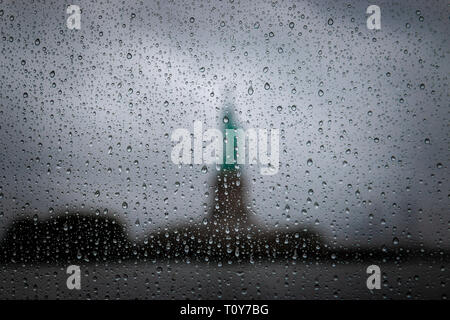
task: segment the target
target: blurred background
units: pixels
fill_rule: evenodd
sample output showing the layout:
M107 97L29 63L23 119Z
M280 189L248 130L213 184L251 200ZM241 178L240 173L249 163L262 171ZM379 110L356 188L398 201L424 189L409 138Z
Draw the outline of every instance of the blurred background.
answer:
M12 221L25 216L43 220L59 213L81 211L122 220L131 241L141 241L147 235L162 228L201 221L213 209L214 193L209 189L217 174L216 166L173 164L170 156L173 145L169 137L177 127L193 131L193 121L201 120L204 128L221 128L224 106L231 106L242 128L280 128L280 170L275 176L261 176L258 166L243 165L242 173L247 185L246 206L264 227L278 231L292 225L315 228L329 244L344 248L369 247L421 246L450 250L449 181L449 118L448 59L449 7L446 1L377 1L381 11L381 30L368 30L366 25L368 1L126 1L77 1L82 10L80 31L66 28L66 1L4 1L0 2L0 151L0 238L6 233ZM278 264L274 273L281 282L267 288L261 296L249 289L243 295L241 289L269 283L270 272L264 264L245 277L240 269L232 272L239 290L212 295L216 297L262 298L340 297L334 290L316 292L336 280L333 273L322 283L330 264L316 270L316 276ZM27 297L87 296L83 293L59 292L50 283L65 274L62 268L52 267L38 271L17 270L12 277L9 269L2 269L3 298L11 297L9 287ZM427 279L421 278L419 287L441 298L449 278L448 265L444 263L412 270L406 279L428 270ZM151 272L162 284L159 294L149 289L142 297L161 298L171 285L170 274L159 275L169 267L152 265L153 270L120 266L125 270L110 273L119 282L134 272ZM178 297L209 297L198 287L197 266L180 267L192 281ZM21 285L22 272L48 274L47 289L41 292ZM356 282L366 294L364 266L339 271L339 282L359 273ZM311 291L285 287L294 277L301 288L301 276ZM212 280L203 280L201 287L222 282L221 268ZM95 297L116 297L97 288ZM131 297L133 290L123 289L121 297ZM383 292L377 298L396 296ZM397 296L409 297L406 289ZM154 278L146 277L153 288Z

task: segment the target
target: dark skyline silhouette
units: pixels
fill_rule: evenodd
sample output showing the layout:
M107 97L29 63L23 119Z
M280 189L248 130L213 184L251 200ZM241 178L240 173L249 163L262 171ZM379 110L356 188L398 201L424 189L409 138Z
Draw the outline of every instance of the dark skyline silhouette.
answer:
M131 260L142 261L153 259L192 259L200 261L234 261L246 263L253 260L271 260L340 261L387 260L396 261L413 257L437 260L445 260L449 258L448 252L437 249L432 250L422 247L401 247L394 248L378 247L333 247L326 243L319 232L308 226L290 226L278 229L270 229L258 221L258 217L247 209L247 180L239 165L224 163L216 174L211 185L215 196L208 216L201 221L167 227L162 226L157 231L149 233L142 241L136 242L130 240L124 224L118 219L90 214L86 212L74 212L56 215L44 220L31 217L21 217L13 222L0 243L0 260L4 263L82 263ZM224 129L234 128L233 117L230 114Z

